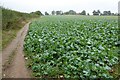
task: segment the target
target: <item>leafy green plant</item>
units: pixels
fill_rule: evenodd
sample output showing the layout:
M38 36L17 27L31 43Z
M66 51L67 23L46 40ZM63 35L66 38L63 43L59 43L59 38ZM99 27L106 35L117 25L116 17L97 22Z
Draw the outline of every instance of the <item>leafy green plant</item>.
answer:
M118 63L118 49L116 45L115 45L118 40L118 35L117 30L118 28L117 23L117 19L93 18L90 17L86 18L82 18L78 16L61 16L53 17L48 16L46 17L42 17L40 20L32 22L27 36L26 37L24 46L26 53L27 57L32 61L32 65L31 68L33 72L34 76L39 77L46 77L44 76L51 77L58 77L61 75L66 78L87 78L85 77L94 78L110 78L114 77L110 75L109 72L112 68L113 65Z

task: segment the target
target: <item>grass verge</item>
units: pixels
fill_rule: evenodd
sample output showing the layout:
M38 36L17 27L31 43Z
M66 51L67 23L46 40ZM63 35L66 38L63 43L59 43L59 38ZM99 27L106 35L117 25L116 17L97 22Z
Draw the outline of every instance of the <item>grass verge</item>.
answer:
M17 33L19 30L18 29L16 30L7 30L9 31L3 30L2 33L2 49L3 49L15 38Z

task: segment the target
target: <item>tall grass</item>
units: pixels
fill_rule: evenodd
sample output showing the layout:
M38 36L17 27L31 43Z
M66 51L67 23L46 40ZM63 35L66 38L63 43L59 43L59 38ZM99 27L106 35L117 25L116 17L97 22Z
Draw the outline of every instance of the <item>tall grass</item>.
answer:
M15 37L17 33L25 23L29 21L29 20L33 18L39 17L42 15L36 14L34 13L36 12L30 13L24 13L16 11L9 9L4 8L0 6L1 11L2 15L2 19L1 17L0 19L2 23L2 25L0 24L2 26L1 30L2 28L1 32L2 30L2 49L4 49Z
M39 15L35 14L24 13L15 11L13 10L2 8L2 29L5 30L13 29L21 27L18 25L22 23L22 22L35 17L39 17Z

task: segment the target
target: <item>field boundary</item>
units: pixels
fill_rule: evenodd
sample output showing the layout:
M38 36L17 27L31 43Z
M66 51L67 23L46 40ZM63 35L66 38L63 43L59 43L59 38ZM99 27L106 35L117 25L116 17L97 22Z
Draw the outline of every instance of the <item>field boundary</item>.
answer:
M3 66L3 78L13 78L11 77L16 78L21 78L26 77L24 78L29 78L29 77L26 66L25 62L23 49L24 39L26 35L29 28L29 24L32 22L27 23L19 32L18 31L16 38L8 45L9 46L4 49L2 55L3 53L2 57L3 55L3 60L2 58L3 64L2 62Z

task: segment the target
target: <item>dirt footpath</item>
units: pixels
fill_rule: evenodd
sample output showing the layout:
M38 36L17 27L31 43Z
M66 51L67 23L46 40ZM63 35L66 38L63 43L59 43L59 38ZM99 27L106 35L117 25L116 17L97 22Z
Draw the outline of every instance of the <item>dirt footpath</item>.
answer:
M2 63L3 67L2 72L3 78L30 78L30 74L27 68L26 68L24 55L23 50L23 48L24 40L28 30L30 22L24 26L18 33L15 39L3 50L2 55ZM14 56L11 58L12 60L11 59L12 63L11 61L9 65L8 63L10 60L10 55Z

